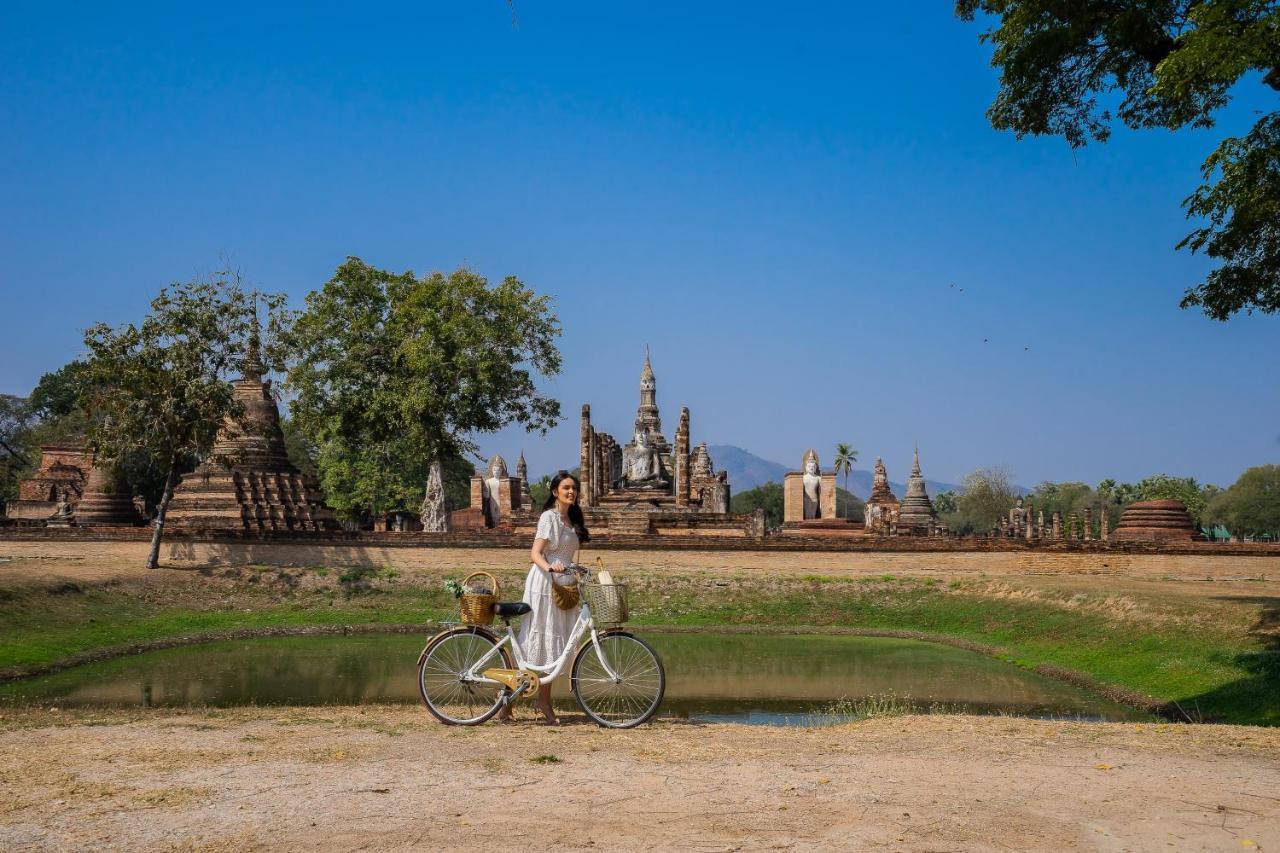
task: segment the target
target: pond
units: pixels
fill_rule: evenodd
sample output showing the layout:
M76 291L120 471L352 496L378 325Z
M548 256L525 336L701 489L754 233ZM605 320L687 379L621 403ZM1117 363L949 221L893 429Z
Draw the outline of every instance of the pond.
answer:
M829 635L668 634L639 631L662 655L669 683L660 714L698 720L805 725L848 713L858 699L896 695L919 708L1095 720L1147 720L1147 715L1088 692L988 657L945 645L905 639ZM273 637L216 642L133 655L0 686L0 703L72 706L302 705L418 702L415 664L425 639L415 635L377 634L373 635ZM555 685L556 705L576 709L564 675Z

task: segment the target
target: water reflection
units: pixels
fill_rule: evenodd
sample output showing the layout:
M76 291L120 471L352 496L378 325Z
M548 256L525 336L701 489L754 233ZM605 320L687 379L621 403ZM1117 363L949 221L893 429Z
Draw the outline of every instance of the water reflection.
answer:
M888 694L908 696L920 707L938 704L976 712L1118 720L1143 718L1142 714L1067 685L968 651L911 640L838 636L671 634L643 633L661 653L669 676L662 713L691 719L773 723L807 723L809 712L841 699ZM0 687L0 701L88 706L297 705L417 702L415 663L425 638L403 634L309 637L275 637L204 644L136 655ZM555 686L562 705L572 705L564 676Z

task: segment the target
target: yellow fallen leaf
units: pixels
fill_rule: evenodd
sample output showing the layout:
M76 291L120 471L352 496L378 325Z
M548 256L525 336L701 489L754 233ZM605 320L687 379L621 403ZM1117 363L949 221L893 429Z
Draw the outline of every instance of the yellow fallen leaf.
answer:
M823 784L823 785L831 783L829 779L824 778L820 780L819 784Z
M1095 765L1095 769L1106 771L1112 769L1111 765L1103 763L1099 763Z
M1247 848L1256 848L1257 844L1253 840L1249 839L1241 839L1240 842L1241 846Z

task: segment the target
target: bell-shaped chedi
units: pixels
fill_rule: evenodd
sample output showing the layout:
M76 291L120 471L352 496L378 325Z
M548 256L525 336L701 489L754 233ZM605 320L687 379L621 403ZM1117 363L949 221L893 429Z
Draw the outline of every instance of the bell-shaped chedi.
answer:
M1119 541L1153 541L1166 542L1199 540L1203 537L1189 515L1183 502L1176 500L1136 501L1124 510L1116 528L1111 535L1111 539Z
M175 527L253 531L330 530L339 527L331 509L325 505L317 481L301 472L287 457L277 404L271 391L271 381L261 379L265 369L258 358L258 342L256 332L251 339L243 377L233 382L234 397L243 409L239 419L229 418L220 429L210 458L182 478L172 497L166 517Z
M911 473L907 483L905 496L900 505L898 520L898 529L920 533L926 533L936 524L936 514L928 495L925 482L921 472L918 449L916 447Z
M75 521L78 526L129 526L138 525L143 521L132 499L126 492L120 479L107 466L93 465L90 469L81 499L75 510Z

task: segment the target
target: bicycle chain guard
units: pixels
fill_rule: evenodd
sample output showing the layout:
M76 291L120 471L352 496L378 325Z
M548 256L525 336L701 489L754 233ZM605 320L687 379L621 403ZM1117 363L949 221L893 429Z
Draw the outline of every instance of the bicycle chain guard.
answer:
M511 689L517 698L538 692L541 682L538 674L526 669L491 668L483 671L482 676L498 682Z

